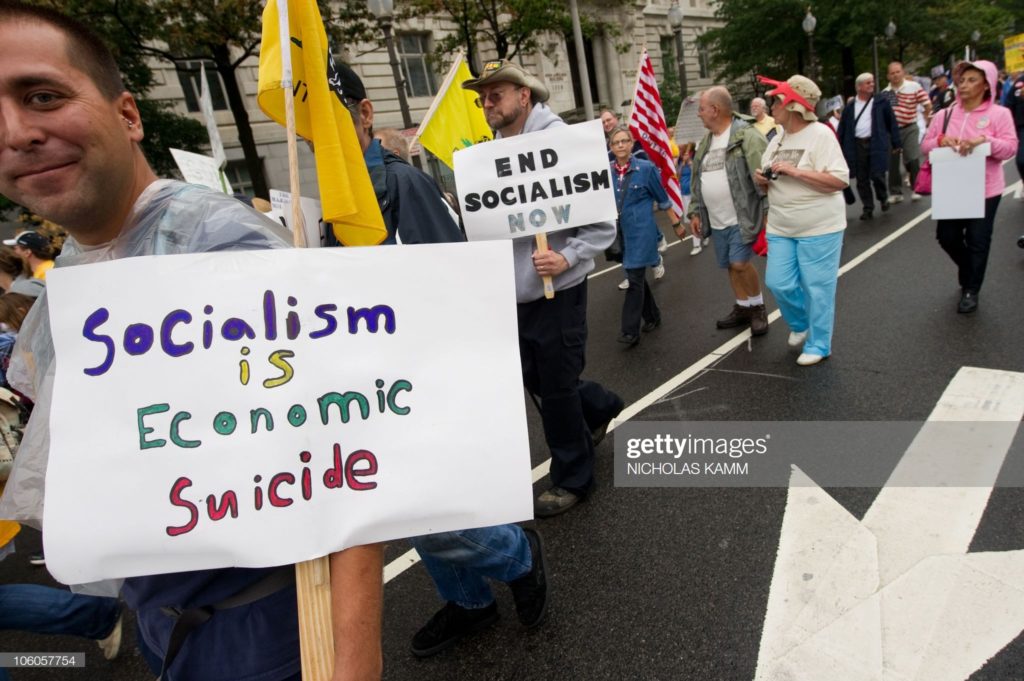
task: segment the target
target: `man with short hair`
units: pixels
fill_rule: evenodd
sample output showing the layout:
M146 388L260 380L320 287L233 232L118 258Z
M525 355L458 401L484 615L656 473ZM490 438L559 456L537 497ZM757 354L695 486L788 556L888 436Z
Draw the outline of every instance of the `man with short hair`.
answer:
M773 117L767 113L767 105L764 99L760 97L756 97L751 100L750 107L750 114L754 119L753 125L769 142L777 133L777 129L775 121Z
M857 189L863 204L862 220L873 220L874 201L873 188L878 197L882 212L886 212L889 207L886 185L886 174L890 157L901 148L901 140L898 127L887 97L874 97L875 85L874 76L870 73L862 73L856 79L855 84L857 93L843 112L837 132L846 162L857 179Z
M227 195L175 181L157 179L142 152L143 124L135 98L124 89L117 66L107 48L87 28L53 10L4 1L0 5L0 193L65 228L69 235L57 267L144 255L280 248L288 247L290 239L280 226ZM300 677L299 633L293 567L261 569L226 568L128 578L121 595L137 613L138 633L145 659L164 681L297 681ZM380 678L381 670L382 546L354 547L330 556L335 650L334 680ZM28 379L21 386L37 400L14 469L0 504L0 517L40 522L43 501L41 492L47 454L54 364L45 292L26 320L13 362ZM171 629L182 633L176 658ZM25 364L29 352L35 365Z
M889 64L887 74L889 84L884 91L889 99L899 128L901 143L899 150L891 156L889 168L889 203L897 203L903 201L903 186L901 172L901 159L909 175L912 202L922 198L914 189L921 162L920 139L920 129L917 122L918 106L924 106L925 121L931 118L932 104L922 86L914 80L906 78L902 62L894 61Z
M551 488L541 494L535 502L535 515L546 518L566 511L589 495L594 485L594 443L602 438L609 421L620 412L624 404L618 396L595 383L579 379L585 365L587 274L594 269L594 258L603 252L614 240L615 225L607 221L548 233L549 251L536 251L534 237L524 237L513 240L521 363L526 390L539 398L545 437L551 453ZM565 122L547 107L548 89L536 78L509 60L488 61L480 77L463 82L461 87L475 91L496 140L564 126ZM555 294L551 300L544 297L542 277L552 277Z
M767 209L766 197L753 180L767 145L764 135L733 111L733 102L728 90L721 86L714 86L700 94L698 114L708 132L698 146L693 160L692 199L688 215L695 240L711 234L720 268L727 269L736 304L727 316L716 321L716 325L720 330L749 325L753 336L766 335L769 327L758 273L751 261L754 254L751 246L764 226Z
M539 626L546 616L547 584L541 536L535 529L507 524L496 526L431 534L410 539L446 604L412 637L411 650L416 657L428 657L445 650L467 635L489 626L498 620L498 607L487 580L491 579L509 584L520 622L529 629ZM344 93L389 235L385 243L452 243L465 241L459 228L449 216L439 191L430 177L383 148L373 131L374 108L358 75L347 65L335 64L336 79Z

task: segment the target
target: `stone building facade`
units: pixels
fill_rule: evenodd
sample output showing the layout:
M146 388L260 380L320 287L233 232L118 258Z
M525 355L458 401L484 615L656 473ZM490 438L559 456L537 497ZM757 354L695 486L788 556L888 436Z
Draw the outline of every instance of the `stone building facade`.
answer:
M627 114L642 49L647 48L660 81L667 69L677 70L674 35L667 18L672 0L643 0L611 8L581 0L580 13L600 13L601 18L618 27L618 35L602 34L584 40L595 110L603 105ZM455 29L442 18L431 18L395 24L393 31L413 126L419 126L443 78L442 65L432 65L427 58L437 38ZM582 106L582 95L574 70L573 42L571 37L548 33L537 52L516 59L547 84L551 92L550 106L558 113L577 112ZM375 108L375 127L403 128L394 78L387 51L382 45L362 44L347 47L335 56L351 65L362 78ZM269 187L287 189L289 182L284 128L269 120L256 105L258 61L254 56L235 72L244 96ZM712 84L706 53L699 48L697 38L706 30L721 23L714 17L714 0L679 0L685 16L682 31L688 90L692 92ZM227 176L235 190L252 193L234 122L222 95L217 74L208 67L207 76L211 86L217 120L228 160ZM202 120L198 108L199 74L179 72L164 62L155 65L158 85L150 93L151 98L173 100L178 111ZM317 196L315 161L303 144L299 148L300 176L303 196ZM445 184L451 185L450 174L435 161L426 165ZM479 57L482 61L497 56L483 44Z

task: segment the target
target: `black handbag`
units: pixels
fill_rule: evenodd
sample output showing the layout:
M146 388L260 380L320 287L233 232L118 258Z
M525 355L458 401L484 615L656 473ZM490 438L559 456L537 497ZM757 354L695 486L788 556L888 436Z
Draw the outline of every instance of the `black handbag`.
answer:
M605 258L611 262L621 263L623 260L623 239L619 220L617 217L616 222L616 232L614 240L610 246L605 249Z
M605 249L605 258L611 262L623 263L624 245L621 226L621 211L624 204L625 197L629 189L629 183L625 180L628 176L628 172L623 175L620 185L625 181L625 186L621 188L619 201L617 207L617 211L619 215L616 220L616 231L615 238L611 245Z

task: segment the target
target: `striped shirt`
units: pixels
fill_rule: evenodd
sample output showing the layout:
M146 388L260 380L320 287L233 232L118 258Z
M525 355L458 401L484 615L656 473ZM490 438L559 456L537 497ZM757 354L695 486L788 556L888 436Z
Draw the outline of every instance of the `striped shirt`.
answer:
M916 123L918 106L923 106L929 103L928 95L920 84L905 78L899 88L894 91L892 85L887 86L884 91L889 97L897 122L900 127Z

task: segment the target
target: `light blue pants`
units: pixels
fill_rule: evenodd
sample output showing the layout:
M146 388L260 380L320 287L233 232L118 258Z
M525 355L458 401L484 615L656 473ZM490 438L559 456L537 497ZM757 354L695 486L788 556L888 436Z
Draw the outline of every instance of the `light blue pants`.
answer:
M489 606L494 600L487 578L507 583L526 575L531 569L532 559L528 539L520 527L512 524L433 534L410 538L433 580L441 598L468 609L477 609Z
M784 319L793 332L809 332L802 352L824 356L830 356L835 313L835 298L843 235L841 231L819 236L796 238L767 234L768 252L765 283L774 295Z

